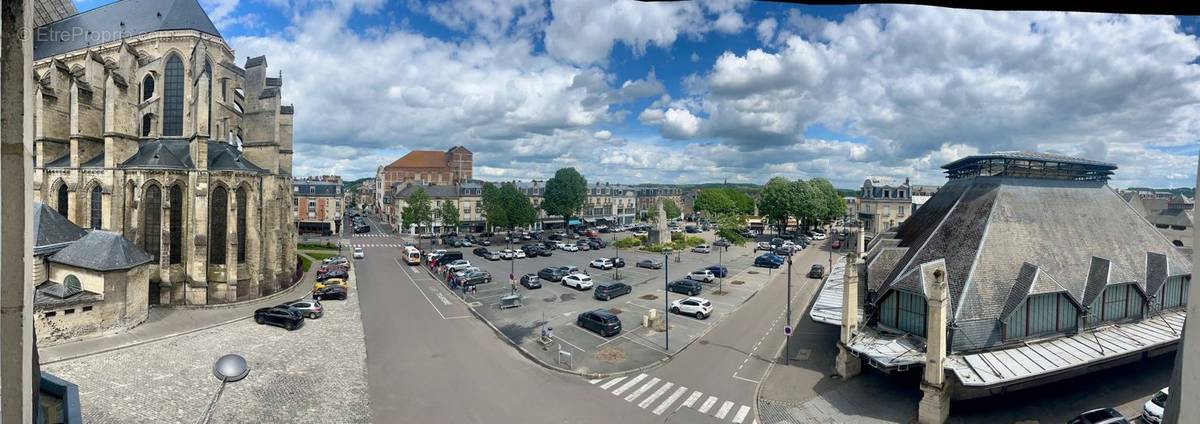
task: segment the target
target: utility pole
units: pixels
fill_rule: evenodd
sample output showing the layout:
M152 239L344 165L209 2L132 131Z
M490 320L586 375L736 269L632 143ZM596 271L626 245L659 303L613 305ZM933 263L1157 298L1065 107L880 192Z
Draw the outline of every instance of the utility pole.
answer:
M612 242L615 252L614 263L614 267L615 271L614 276L614 280L620 280L621 278L619 272L620 268L616 266L616 259L619 258L619 247L617 244L617 238L615 234L613 235Z
M664 253L664 314L663 314L665 333L665 350L669 353L669 295L668 297L669 289L669 264L668 257L669 253Z
M792 258L789 256L787 260L787 285L786 310L787 320L785 325L789 327L792 323L791 300L792 296L791 291L792 283L791 285L792 269ZM789 360L790 348L790 334L785 336L785 346L784 353L785 365L789 365L790 359Z

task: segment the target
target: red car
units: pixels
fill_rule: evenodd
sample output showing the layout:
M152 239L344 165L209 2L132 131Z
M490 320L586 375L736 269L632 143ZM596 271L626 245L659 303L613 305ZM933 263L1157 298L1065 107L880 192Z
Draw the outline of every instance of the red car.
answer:
M831 245L832 249L840 249L841 247L841 242L838 240L834 240Z

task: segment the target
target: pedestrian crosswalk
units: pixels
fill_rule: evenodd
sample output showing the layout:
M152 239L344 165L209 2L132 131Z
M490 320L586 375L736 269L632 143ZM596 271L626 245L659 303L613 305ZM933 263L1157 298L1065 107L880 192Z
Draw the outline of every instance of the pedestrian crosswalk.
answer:
M353 234L353 238L375 237L391 237L391 235L389 234L375 233L369 233L365 234Z
M722 421L727 421L737 424L758 424L757 419L750 418L751 406L739 405L732 401L722 400L715 396L707 395L700 391L692 389L642 373L632 377L624 376L589 380L589 383L642 409L646 409L655 415L661 415L675 409L688 408Z
M354 248L355 247L369 248L370 247L389 247L400 248L404 246L403 244L399 243L381 243L377 244L350 244L350 247Z

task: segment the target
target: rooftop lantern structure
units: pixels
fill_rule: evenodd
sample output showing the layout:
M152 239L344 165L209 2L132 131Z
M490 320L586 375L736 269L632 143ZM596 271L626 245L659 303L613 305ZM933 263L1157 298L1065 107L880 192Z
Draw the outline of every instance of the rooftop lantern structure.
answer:
M1106 182L1117 168L1116 164L1052 154L1017 151L1006 151L966 157L944 165L948 179L953 180L974 177L1014 177L1057 180L1100 181Z

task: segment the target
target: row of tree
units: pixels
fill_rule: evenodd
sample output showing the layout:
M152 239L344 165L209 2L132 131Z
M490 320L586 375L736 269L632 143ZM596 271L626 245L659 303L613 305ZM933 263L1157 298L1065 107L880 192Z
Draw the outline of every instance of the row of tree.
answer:
M528 196L511 183L495 184L489 182L483 184L480 205L484 212L486 223L492 228L510 229L534 225L537 217L537 210L532 204ZM566 223L582 211L587 198L586 179L573 168L564 168L557 171L554 177L547 181L541 207L548 215L561 216ZM401 222L404 227L416 226L429 228L436 218L441 222L443 227L456 228L460 222L460 216L456 205L452 202L443 202L439 208L434 207L430 198L424 188L418 187L408 198L401 212Z
M795 218L807 227L829 223L845 215L847 208L842 197L829 181L823 178L814 178L807 181L803 180L790 181L782 177L776 177L771 179L761 191L758 206L760 214L768 219L771 224L781 229L786 225L789 217Z

